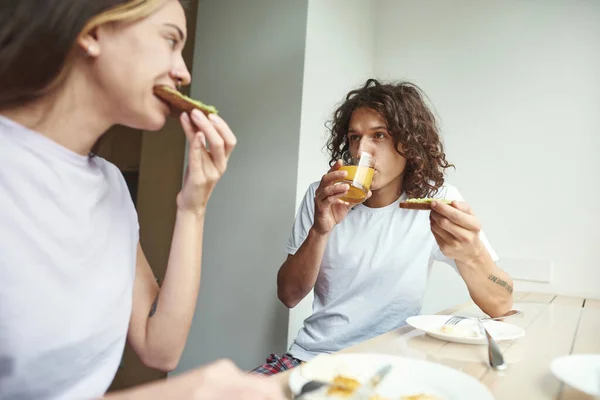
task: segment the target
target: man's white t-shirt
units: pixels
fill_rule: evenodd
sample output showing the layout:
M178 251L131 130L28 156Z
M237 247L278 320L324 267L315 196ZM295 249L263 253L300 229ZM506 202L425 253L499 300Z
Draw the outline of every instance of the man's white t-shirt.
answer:
M399 202L407 198L404 193L398 200L388 206L380 208L370 208L362 204L355 206L342 221L331 232L314 289L313 314L304 323L289 351L293 357L306 361L319 354L335 352L402 326L407 318L420 312L430 270L433 261L443 261L457 270L456 263L441 252L431 231L428 211L413 211L399 208ZM319 182L315 182L309 187L297 214L294 226L285 250L291 255L295 254L306 238L314 220L314 198ZM462 197L455 187L445 184L434 197L462 201ZM495 262L498 258L482 231L480 237Z
M41 135L0 116L0 399L87 399L101 397L112 382L122 356L131 312L138 236L137 216L124 179L117 168L100 157L89 157L76 154Z

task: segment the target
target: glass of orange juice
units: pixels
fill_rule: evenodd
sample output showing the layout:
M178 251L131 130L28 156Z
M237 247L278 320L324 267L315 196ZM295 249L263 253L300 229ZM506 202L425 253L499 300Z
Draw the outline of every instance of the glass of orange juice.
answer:
M339 182L349 184L350 188L348 192L340 199L352 204L357 204L363 202L366 198L370 188L374 172L375 158L370 154L365 152L361 152L354 158L348 149L342 155L342 160L343 164L339 169L347 171L347 177Z

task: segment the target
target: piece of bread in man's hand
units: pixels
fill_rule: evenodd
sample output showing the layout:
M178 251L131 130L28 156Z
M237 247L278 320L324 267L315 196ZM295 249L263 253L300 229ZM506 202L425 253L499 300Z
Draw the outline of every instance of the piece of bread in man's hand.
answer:
M154 94L170 105L172 109L178 113L186 112L190 112L195 109L198 109L203 112L207 116L212 113L217 114L218 110L214 106L208 105L193 99L166 85L158 85L153 88Z
M431 203L435 201L444 203L449 205L453 202L451 200L434 198L415 198L413 199L409 199L405 201L399 203L399 207L404 209L419 210L431 210Z

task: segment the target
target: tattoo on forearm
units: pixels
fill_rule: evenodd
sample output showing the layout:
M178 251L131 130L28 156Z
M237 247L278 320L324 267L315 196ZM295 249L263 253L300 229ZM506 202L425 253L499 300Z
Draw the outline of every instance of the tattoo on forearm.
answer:
M149 317L153 317L155 314L157 309L158 301L158 295L157 295L151 307L150 314L149 312Z
M492 274L491 273L488 277L488 279L502 287L504 287L511 295L513 292L513 287L505 281Z

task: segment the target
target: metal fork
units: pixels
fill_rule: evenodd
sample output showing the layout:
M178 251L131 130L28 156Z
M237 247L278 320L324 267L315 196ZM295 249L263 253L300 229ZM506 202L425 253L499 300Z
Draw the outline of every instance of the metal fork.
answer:
M485 335L487 340L488 346L488 353L489 363L491 367L500 370L504 370L506 367L502 353L499 347L496 342L491 336L483 324L482 320L478 318L474 318L477 320L481 333ZM467 319L474 319L470 318L458 316L453 316L443 325L457 325L461 321ZM488 319L493 321L493 318Z
M308 382L302 387L300 392L295 399L298 400L307 394L315 391L320 389L324 386L330 386L332 385L328 382L324 382L312 380Z
M443 325L456 325L461 321L465 319L470 319L472 320L479 319L483 321L490 321L503 320L510 317L520 315L522 311L515 310L511 310L505 314L501 316L492 318L492 317L481 318L473 317L453 316Z
M393 367L391 365L387 364L376 372L367 383L363 384L359 389L355 390L344 385L324 381L312 380L303 385L299 393L295 399L298 400L308 394L316 391L326 386L339 388L349 390L353 395L352 399L359 399L368 398L369 393L376 388L383 379L390 371Z
M458 316L454 316L444 323L444 325L455 325L459 323L461 321L465 319L467 319L467 317Z
M337 388L345 390L352 392L354 389L342 384L336 384L336 383L317 380L311 380L304 384L301 389L299 394L294 399L299 400L308 394L316 391L324 387L330 387Z

